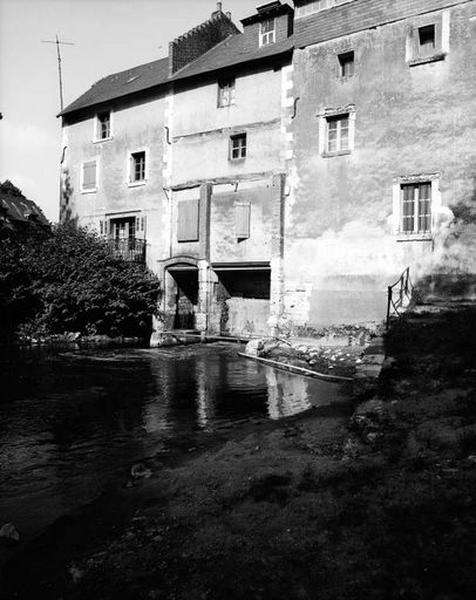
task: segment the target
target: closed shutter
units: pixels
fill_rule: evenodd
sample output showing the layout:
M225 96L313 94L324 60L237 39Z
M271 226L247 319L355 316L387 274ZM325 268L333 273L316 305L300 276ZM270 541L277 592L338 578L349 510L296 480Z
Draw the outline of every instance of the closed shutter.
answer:
M86 190L96 188L96 161L91 161L83 164L83 179L82 188Z
M191 200L183 200L178 202L177 238L178 242L183 242L198 241L199 237L199 199L193 199Z
M235 225L236 235L238 239L245 239L250 237L250 216L251 208L250 203L236 203L235 206Z

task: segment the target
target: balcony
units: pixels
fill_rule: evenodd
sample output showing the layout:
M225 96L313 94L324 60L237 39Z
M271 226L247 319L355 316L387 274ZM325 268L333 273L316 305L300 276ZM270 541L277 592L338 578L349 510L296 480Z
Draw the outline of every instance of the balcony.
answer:
M145 263L146 245L146 240L133 238L119 239L110 239L108 241L108 245L115 257L127 261L132 262Z

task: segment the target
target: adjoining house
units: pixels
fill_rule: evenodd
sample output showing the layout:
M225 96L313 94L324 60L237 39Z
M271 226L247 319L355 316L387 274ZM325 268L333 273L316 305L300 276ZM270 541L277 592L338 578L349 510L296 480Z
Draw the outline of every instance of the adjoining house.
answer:
M295 0L295 8L279 1L269 2L241 21L242 32L219 4L208 20L171 42L168 57L103 78L62 112L63 142L61 214L75 217L109 238L113 249L127 259L142 260L160 276L164 288L161 329L194 329L216 333L250 336L289 330L310 332L331 324L352 323L384 318L387 286L409 265L417 278L433 266L452 215L450 206L473 199L476 117L473 109L476 83L467 70L475 55L476 4L474 0L426 0L397 3L392 0Z
M26 198L21 191L8 180L0 184L0 228L5 231L16 232L21 232L30 231L35 228L40 229L50 228L50 224L39 207L32 201Z

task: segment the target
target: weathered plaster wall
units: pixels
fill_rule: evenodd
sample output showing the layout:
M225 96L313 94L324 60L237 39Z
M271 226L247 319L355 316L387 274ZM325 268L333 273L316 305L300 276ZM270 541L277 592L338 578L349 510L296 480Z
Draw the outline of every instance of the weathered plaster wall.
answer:
M94 142L95 113L89 113L64 124L64 143L67 147L62 168L63 189L68 179L70 189L68 205L70 215L78 217L80 223L98 230L100 219L104 219L105 215L115 216L135 211L146 218L147 264L154 269L157 259L168 252L168 233L169 223L168 202L163 190L164 120L165 98L158 94L138 100L124 101L112 107L112 139ZM147 156L147 179L143 185L130 186L127 181L129 153L146 148ZM80 190L81 163L93 159L99 160L97 183L97 191L84 193Z
M431 14L430 21L442 18L447 27L449 51L444 60L411 67L406 62L406 39L409 26L425 24L428 16L413 17L296 51L294 58L294 95L299 98L297 113L290 129L294 143L294 167L291 171L292 193L287 199L285 244L286 316L293 324L315 326L380 318L384 316L386 287L410 264L415 278L423 276L435 259L452 215L448 208L460 202L474 204L475 194L474 168L476 159L474 99L476 95L476 81L473 75L476 58L476 8L474 1ZM396 232L399 217L394 210L394 190L397 177L421 174L438 174L432 239L424 241L405 241ZM351 104L355 105L355 147L349 155L324 158L319 151L319 112ZM355 76L345 79L339 78L337 53L355 51Z
M245 182L238 185L235 192L233 185L214 186L211 209L210 256L211 262L257 262L270 261L272 250L273 212L271 186L271 179L254 182ZM250 234L248 239L237 239L235 216L235 207L237 203L250 203Z
M235 103L227 107L217 107L218 90L217 79L187 87L178 87L174 99L174 113L172 130L174 159L172 181L173 186L195 181L224 177L239 178L244 174L268 172L279 169L280 165L279 149L281 142L280 124L281 114L281 70L270 67L261 71L256 69L238 73L236 77ZM229 137L235 133L247 133L247 156L245 160L229 161Z

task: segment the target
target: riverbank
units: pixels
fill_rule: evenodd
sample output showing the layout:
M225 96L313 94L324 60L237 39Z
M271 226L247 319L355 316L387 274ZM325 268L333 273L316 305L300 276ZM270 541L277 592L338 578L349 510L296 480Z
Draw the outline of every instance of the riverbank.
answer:
M71 526L71 520L31 546L8 567L3 583L7 598L121 599L206 600L241 599L419 599L458 600L476 597L476 399L476 308L459 306L410 313L393 326L386 340L388 362L374 391L366 385L364 397L356 398L356 410L350 422L347 414L329 417L312 411L289 420L253 430L172 464L165 464L151 479L139 480Z

